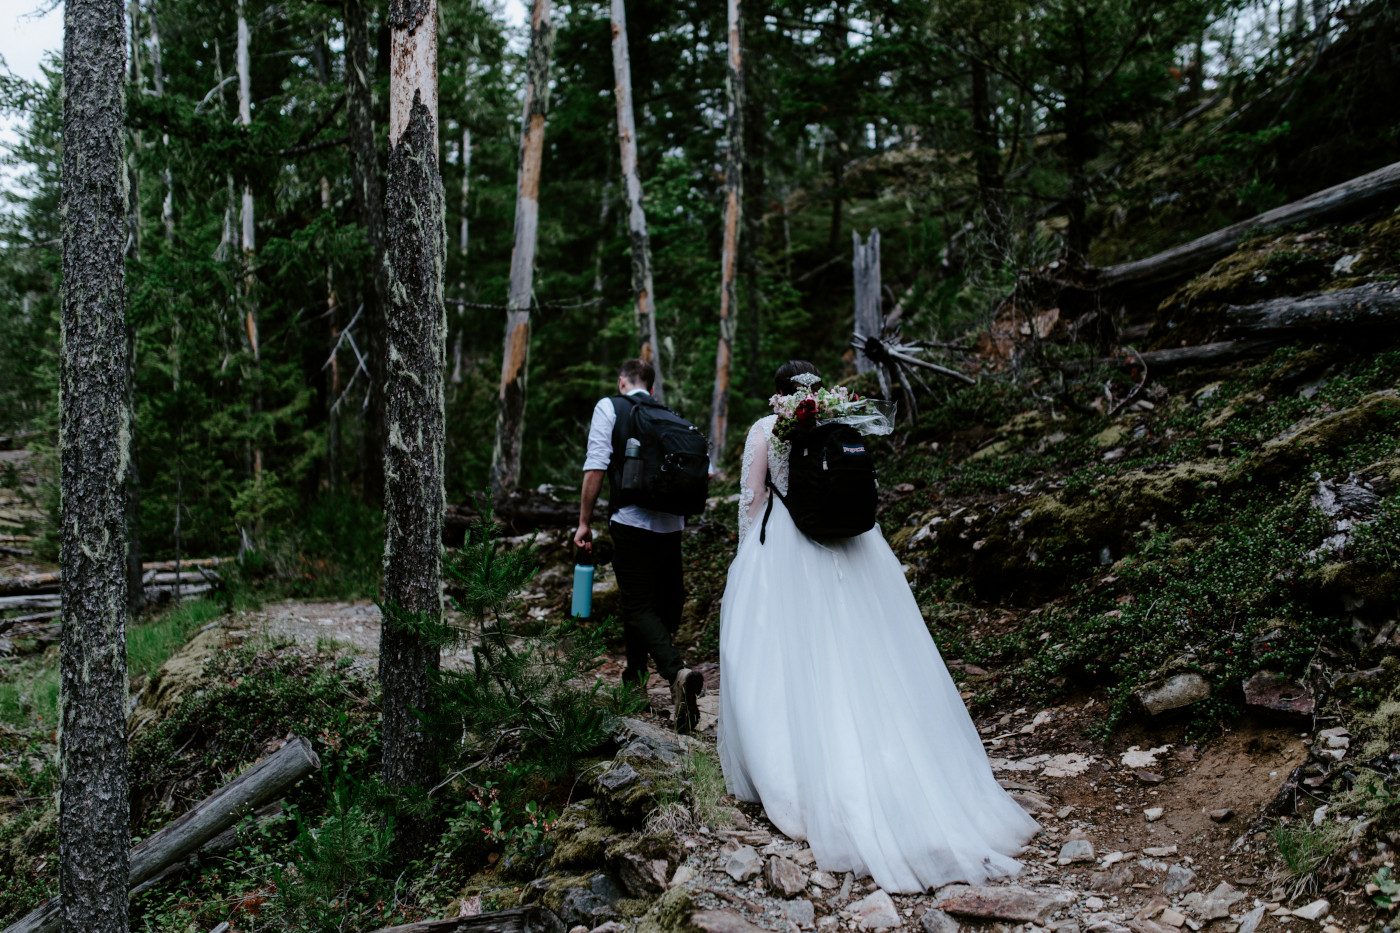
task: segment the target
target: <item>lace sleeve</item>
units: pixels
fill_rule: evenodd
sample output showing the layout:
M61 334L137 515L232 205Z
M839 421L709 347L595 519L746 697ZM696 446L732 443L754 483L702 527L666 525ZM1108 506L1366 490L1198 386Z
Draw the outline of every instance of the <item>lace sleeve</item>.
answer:
M739 540L741 545L760 516L767 497L766 480L768 472L768 444L766 420L760 420L753 425L748 434L743 455L738 516Z

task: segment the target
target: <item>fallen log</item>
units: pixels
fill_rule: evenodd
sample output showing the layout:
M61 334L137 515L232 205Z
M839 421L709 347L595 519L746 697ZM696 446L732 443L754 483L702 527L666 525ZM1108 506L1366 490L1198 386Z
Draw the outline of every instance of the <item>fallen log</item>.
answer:
M380 929L373 933L563 933L564 925L553 912L536 905L529 906L442 920L424 921Z
M320 762L307 739L293 735L280 750L258 762L233 781L212 794L130 851L128 889L136 889L175 862L187 857L257 808L282 797L298 781L320 768ZM60 899L55 897L9 927L4 933L52 933L60 927Z
M143 571L154 570L160 572L182 570L205 567L214 567L235 562L235 558L225 557L213 557L211 558L185 559L178 562L170 561L147 562L142 564Z
M214 582L220 579L212 568L233 562L232 558L216 558L181 560L178 565L173 561L148 562L142 565L144 583L175 583L177 571L182 579ZM6 578L0 576L0 596L10 596L34 593L58 593L62 578L58 572L46 572Z
M1400 289L1392 285L1367 285L1299 298L1292 297L1278 298L1244 306L1228 305L1223 311L1226 334L1231 336L1270 337L1285 337L1297 334L1333 330L1346 330L1356 333L1394 329L1400 321Z
M1109 266L1098 270L1097 283L1101 289L1124 293L1166 284L1189 276L1231 253L1241 241L1260 230L1293 224L1330 222L1360 213L1400 198L1400 161L1301 199L1141 260Z
M220 577L211 571L206 571L201 568L183 569L179 572L159 572L151 574L144 582L147 586L154 585L161 586L179 583L187 585L198 583L221 583Z
M1082 372L1097 366L1111 366L1126 370L1132 369L1140 358L1142 363L1155 370L1168 369L1194 365L1205 365L1228 362L1269 351L1280 345L1277 339L1257 338L1217 342L1178 348L1172 348L1141 353L1139 357L1113 357L1089 361L1081 360L1064 362L1058 366L1061 371L1073 373Z

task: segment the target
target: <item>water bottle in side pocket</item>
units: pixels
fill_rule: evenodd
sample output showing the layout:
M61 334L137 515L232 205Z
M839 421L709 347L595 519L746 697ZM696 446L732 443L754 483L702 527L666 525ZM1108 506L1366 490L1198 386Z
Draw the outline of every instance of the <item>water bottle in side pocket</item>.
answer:
M639 490L642 486L642 474L641 443L638 438L629 438L626 443L622 476L622 489L627 490Z

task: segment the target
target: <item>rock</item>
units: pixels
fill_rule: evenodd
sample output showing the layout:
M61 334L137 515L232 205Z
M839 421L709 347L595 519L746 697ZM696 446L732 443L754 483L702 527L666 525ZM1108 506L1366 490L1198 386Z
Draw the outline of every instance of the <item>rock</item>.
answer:
M1168 897L1172 897L1186 892L1195 884L1194 872L1181 863L1175 863L1168 868L1166 880L1162 884L1162 893Z
M589 928L584 925L578 925L570 928L569 933L589 933Z
M841 922L840 918L834 915L824 915L817 920L817 929L818 933L834 933L841 928Z
M689 918L689 925L703 933L766 933L761 928L751 923L734 910L720 909L693 912Z
M1243 685L1246 707L1254 711L1274 718L1303 723L1311 725L1316 708L1315 700L1310 688L1296 681L1285 678L1276 672L1261 670L1250 677Z
M881 889L878 889L852 905L851 910L855 922L858 928L864 930L879 930L895 928L901 925L901 918L890 895Z
M1218 823L1224 822L1233 817L1234 811L1229 808L1223 808L1210 811L1208 815L1211 820Z
M1094 861L1094 850L1091 842L1085 839L1071 839L1062 846L1057 860L1060 865L1067 865L1075 862Z
M1052 805L1046 797L1034 792L1018 792L1010 795L1028 814L1035 815L1050 810Z
M1056 910L1073 903L1073 895L1066 892L1043 894L1018 886L949 885L942 892L937 907L950 914L975 918L1037 923L1043 925Z
M1157 918L1160 923L1167 926L1178 928L1185 924L1186 920L1185 915L1178 911L1167 907Z
M1164 777L1160 774L1146 770L1137 770L1134 775L1140 783L1152 785L1163 783Z
M665 859L647 859L637 853L624 853L612 859L610 865L630 895L644 899L667 889L667 880L666 876L668 864Z
M1254 933L1257 929L1262 921L1266 911L1266 907L1262 905L1243 915L1240 921L1237 933Z
M954 918L945 912L937 908L930 908L921 916L920 925L923 933L960 933L960 926Z
M1131 869L1126 866L1116 866L1110 871L1102 871L1091 874L1088 885L1094 890L1112 894L1125 890L1134 883L1135 877Z
M815 909L813 904L810 900L800 899L784 903L784 912L787 919L802 929L812 929L815 925Z
M1133 933L1176 933L1176 928L1148 919L1135 919L1129 922L1129 930Z
M609 921L594 928L590 933L626 933L628 926L618 921Z
M1142 850L1144 856L1154 858L1165 858L1177 854L1178 849L1176 845L1162 847L1147 847Z
M699 876L699 872L695 869L687 865L681 865L676 870L669 884L672 888L684 885L693 880Z
M772 892L785 898L792 898L806 890L807 882L802 870L791 860L777 855L768 859L764 869L765 882Z
M847 900L851 895L854 882L854 876L852 872L847 872L842 881L837 897L838 901L843 902Z
M1245 893L1226 882L1222 882L1204 898L1208 902L1213 901L1221 903L1228 908L1246 897Z
M740 847L729 857L724 866L723 870L737 882L742 883L746 882L757 876L763 869L763 863L761 858L752 846L745 845Z
M569 926L583 925L591 929L600 923L615 917L617 902L625 897L626 893L611 876L601 871L592 875L560 881L556 884L549 884L549 878L539 879L535 884L546 882L546 888L541 897L543 905L552 910Z
M1325 899L1318 899L1303 907L1293 911L1292 916L1311 921L1317 921L1328 915L1330 911L1330 902Z
M1105 869L1109 868L1119 862L1124 861L1127 857L1125 853L1120 851L1115 851L1108 854L1102 858L1100 864Z
M1164 814L1164 808L1160 807L1152 807L1144 810L1143 812L1147 822L1154 822L1162 818Z
M817 870L811 873L809 880L812 885L824 890L834 890L840 886L840 881L834 876L824 871Z
M1120 762L1124 767L1134 769L1146 769L1156 766L1158 757L1171 749L1172 745L1166 745L1143 750L1138 745L1134 745L1120 754Z
M815 857L813 852L809 847L798 851L791 856L792 859L799 867L808 868L815 864Z
M1182 673L1170 677L1161 683L1140 688L1134 695L1144 711L1150 715L1155 716L1168 711L1181 708L1206 699L1212 694L1209 682L1199 674L1191 673Z
M1100 898L1096 896L1091 896L1085 899L1084 906L1086 910L1093 912L1103 911L1106 903Z

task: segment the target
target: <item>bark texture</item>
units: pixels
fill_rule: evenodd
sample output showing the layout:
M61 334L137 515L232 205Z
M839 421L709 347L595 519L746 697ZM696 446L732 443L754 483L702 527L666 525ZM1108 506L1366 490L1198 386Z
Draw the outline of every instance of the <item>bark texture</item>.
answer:
M519 166L514 245L510 269L507 316L497 422L490 481L493 493L499 495L514 490L519 483L531 321L530 316L534 263L538 234L538 201L549 90L549 76L553 42L552 0L534 0L532 18Z
M881 268L880 263L880 238L878 228L873 228L866 242L862 243L858 232L852 231L853 251L854 298L854 331L863 337L881 337L883 331ZM876 364L858 347L856 354L857 373L871 372Z
M737 295L737 260L742 209L743 189L744 136L743 127L744 100L742 36L742 0L727 0L728 24L726 89L727 105L727 146L725 180L725 209L721 261L721 284L718 341L714 389L712 395L710 437L712 456L717 462L723 457L727 433Z
M129 820L125 707L127 687L125 638L127 549L125 483L129 460L128 364L123 261L128 190L124 153L124 19L120 0L68 0L65 10L63 150L62 154L63 296L61 317L60 416L62 608L59 869L64 933L126 933Z
M429 788L435 781L439 769L434 747L413 711L429 706L429 670L439 667L438 645L422 635L420 624L441 624L441 540L444 509L444 377L446 324L443 283L446 244L445 201L437 155L436 113L424 100L436 100L436 6L434 0L410 3L395 1L389 10L395 59L391 64L391 126L403 127L400 136L391 136L386 191L386 257L390 302L387 324L385 487L386 537L383 596L385 616L380 645L380 676L383 689L383 778L391 788ZM429 839L432 821L415 812L400 813L395 825L397 855L402 861L418 857ZM404 99L400 83L417 84L406 115L395 109ZM414 43L430 46L427 50L412 48ZM421 89L432 83L433 94Z
M550 910L534 905L504 910L445 920L423 921L381 929L374 933L563 933L565 927Z
M365 345L370 378L369 399L364 422L366 455L363 465L363 485L366 499L373 503L383 502L384 493L384 388L385 381L384 318L388 300L386 264L384 260L384 203L373 115L373 69L371 64L367 0L344 0L344 19L346 26L346 73L347 121L350 133L351 175L354 199L361 224L372 252L370 287L362 292Z
M664 383L660 358L656 319L650 243L644 204L644 193L638 169L638 152L632 94L631 71L624 0L611 0L612 44L618 134L623 185L627 196L632 288L634 293L638 356L654 365L656 373L652 395L659 400L664 398Z

